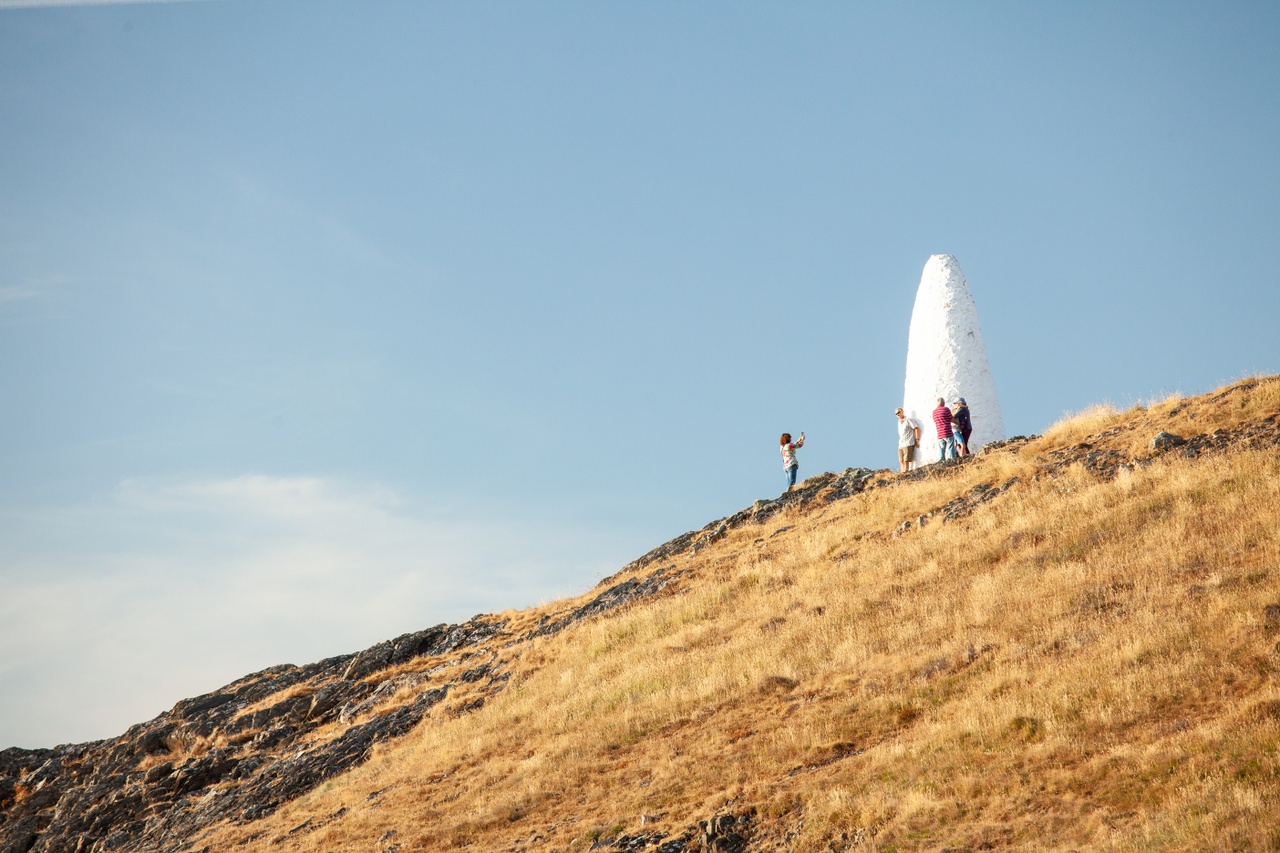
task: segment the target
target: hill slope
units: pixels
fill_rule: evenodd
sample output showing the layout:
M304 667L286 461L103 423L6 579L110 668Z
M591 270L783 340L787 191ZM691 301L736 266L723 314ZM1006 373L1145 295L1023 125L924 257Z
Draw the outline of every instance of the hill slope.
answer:
M579 599L442 626L305 667L276 667L195 699L108 742L0 754L0 853L19 851L647 850L1261 849L1280 845L1280 642L1280 379L1272 377L1120 412L1103 406L1052 427L1044 436L1010 440L975 457L902 475L858 469L815 477L779 500L764 502L658 547ZM1190 437L1153 452L1149 442L1161 430Z

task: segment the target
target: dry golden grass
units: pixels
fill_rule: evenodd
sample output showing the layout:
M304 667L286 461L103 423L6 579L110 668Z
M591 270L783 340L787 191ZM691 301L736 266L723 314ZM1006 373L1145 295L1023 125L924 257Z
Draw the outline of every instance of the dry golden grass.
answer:
M1237 425L1273 414L1280 408L1280 377L1250 376L1237 381L1211 394L1189 399L1177 393L1136 405L1123 412L1110 403L1092 406L1078 413L1065 415L1063 419L1051 426L1030 448L1034 452L1066 447L1089 439L1098 447L1113 447L1134 455L1144 455L1152 435L1161 430L1187 437Z
M1117 422L1120 413L1113 403L1094 404L1076 413L1068 412L1046 430L1043 437L1049 443L1059 445L1069 445L1081 440L1091 434L1100 432ZM1141 410L1140 406L1130 411Z
M1194 401L1176 397L1124 411L1092 408L1021 447L980 457L937 478L892 483L850 499L736 530L708 549L671 560L686 575L664 596L515 648L510 686L472 715L435 713L410 736L380 748L372 760L253 825L223 828L196 844L229 849L296 851L498 849L580 850L620 832L677 832L720 811L757 808L757 846L805 851L986 849L1135 850L1275 849L1280 843L1280 637L1262 620L1265 606L1280 600L1280 466L1275 449L1157 460L1105 481L1078 464L1045 475L1038 459L1084 441L1146 456L1146 443L1158 428L1187 435L1237 426L1280 411L1280 381L1249 379ZM968 517L895 536L901 522L931 512L978 483L1002 484L1015 476L1018 484ZM287 834L309 818L318 830Z

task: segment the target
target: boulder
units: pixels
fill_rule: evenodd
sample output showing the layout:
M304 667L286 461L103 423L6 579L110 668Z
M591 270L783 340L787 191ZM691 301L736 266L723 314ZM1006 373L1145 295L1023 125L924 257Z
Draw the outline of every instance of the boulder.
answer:
M1149 448L1154 452L1159 452L1174 447L1180 446L1186 443L1186 439L1180 436L1162 431L1154 435Z

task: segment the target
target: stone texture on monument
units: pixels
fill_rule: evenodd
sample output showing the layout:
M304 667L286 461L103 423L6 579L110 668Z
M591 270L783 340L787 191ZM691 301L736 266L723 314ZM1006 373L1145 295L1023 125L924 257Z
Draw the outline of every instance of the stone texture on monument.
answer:
M988 443L1005 439L1005 429L993 378L990 372L976 307L960 265L952 255L932 255L924 267L916 297L909 330L907 364L903 406L908 416L918 421L921 427L921 443L917 453L917 465L936 461L940 450L931 414L941 396L951 408L958 397L965 397L974 425L969 447L975 451Z

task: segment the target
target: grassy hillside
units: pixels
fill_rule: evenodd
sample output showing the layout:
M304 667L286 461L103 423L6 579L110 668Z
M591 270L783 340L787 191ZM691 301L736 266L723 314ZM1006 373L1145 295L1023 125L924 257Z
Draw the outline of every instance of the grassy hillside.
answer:
M191 850L345 851L666 849L839 850L1183 850L1280 848L1280 606L1280 540L1280 380L1247 380L1198 399L1174 398L1124 411L1102 406L966 461L904 476L884 472L852 498L800 501L759 524L744 522L705 546L635 568L641 578L662 567L667 587L629 607L487 653L511 678L482 704L453 694L406 736L380 745L370 760L259 821L220 825L191 843ZM596 594L501 616L514 637L588 602ZM1196 439L1158 454L1147 448L1161 430Z

